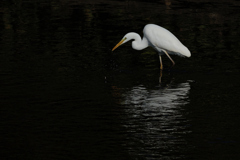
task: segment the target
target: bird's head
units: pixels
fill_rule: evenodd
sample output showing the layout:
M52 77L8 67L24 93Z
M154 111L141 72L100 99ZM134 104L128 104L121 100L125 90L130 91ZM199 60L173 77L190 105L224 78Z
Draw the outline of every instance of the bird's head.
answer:
M113 51L121 45L127 42L132 39L133 39L132 33L127 33L129 34L126 34L123 38L112 50Z

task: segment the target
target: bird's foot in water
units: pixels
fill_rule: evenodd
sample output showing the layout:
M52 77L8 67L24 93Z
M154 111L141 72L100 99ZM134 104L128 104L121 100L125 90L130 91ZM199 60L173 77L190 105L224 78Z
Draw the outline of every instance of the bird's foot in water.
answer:
M160 69L159 82L160 85L161 83L162 73L162 69Z

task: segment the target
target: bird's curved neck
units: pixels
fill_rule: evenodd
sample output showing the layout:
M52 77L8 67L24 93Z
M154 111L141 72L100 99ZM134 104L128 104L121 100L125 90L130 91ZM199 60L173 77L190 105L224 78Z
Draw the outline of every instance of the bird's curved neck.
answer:
M135 40L132 42L132 45L133 49L140 50L144 49L144 48L148 47L148 42L146 38L144 36L142 40L140 36L140 35L136 33L132 32L131 34L131 38Z

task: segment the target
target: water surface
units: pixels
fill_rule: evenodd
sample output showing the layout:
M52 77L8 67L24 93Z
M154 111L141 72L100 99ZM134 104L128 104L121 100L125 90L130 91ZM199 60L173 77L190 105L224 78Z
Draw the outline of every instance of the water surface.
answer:
M17 2L0 2L0 76L1 86L0 90L1 122L1 150L3 159L177 159L239 159L240 136L239 99L239 61L240 57L239 46L240 3L236 1L196 1L192 0L182 1L110 1L106 0L94 1L43 1L34 2L25 0ZM133 50L129 43L120 47L112 53L111 50L127 32L133 31L142 35L142 28L149 23L158 24L168 29L173 33L188 47L192 54L192 58L172 57L177 64L172 68L167 56L163 56L164 71L160 74L158 56L154 50L150 48L140 51Z

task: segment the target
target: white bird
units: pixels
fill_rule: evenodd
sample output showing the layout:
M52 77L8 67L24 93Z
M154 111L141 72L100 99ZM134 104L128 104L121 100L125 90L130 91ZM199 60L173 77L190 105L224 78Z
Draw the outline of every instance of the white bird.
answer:
M123 44L129 41L129 40L133 40L132 44L132 48L136 50L141 50L149 46L153 47L156 51L158 51L160 63L160 69L162 70L163 68L161 56L165 53L172 62L174 66L175 63L169 55L169 54L173 54L181 56L189 57L192 55L191 54L187 47L184 46L171 32L164 28L160 26L153 24L148 24L144 27L143 31L144 35L142 39L141 38L139 34L132 32L126 34L123 38L112 50L113 51L118 47Z

